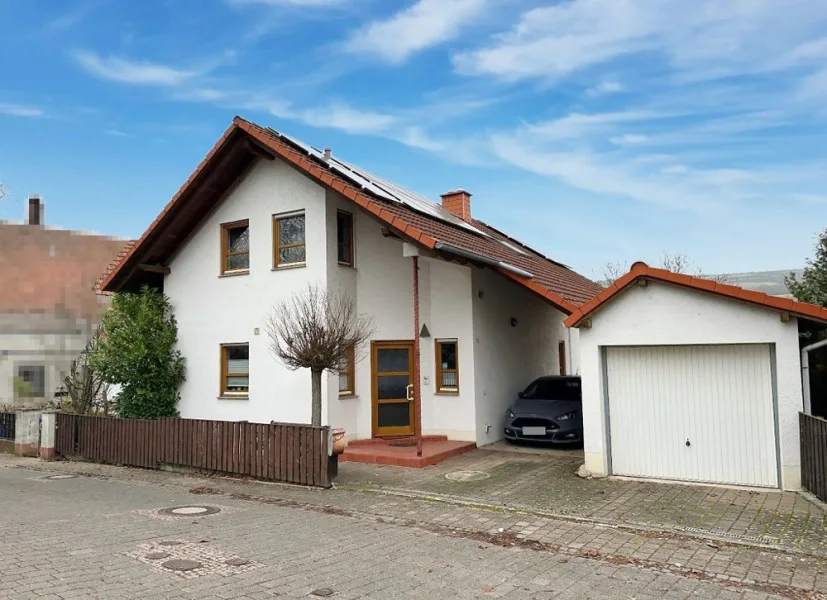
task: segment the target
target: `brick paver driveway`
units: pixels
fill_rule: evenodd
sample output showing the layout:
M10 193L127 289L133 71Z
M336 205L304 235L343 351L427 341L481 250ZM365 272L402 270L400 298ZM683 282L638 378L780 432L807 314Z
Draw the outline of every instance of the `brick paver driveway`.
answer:
M333 597L343 599L451 599L496 597L530 600L603 598L608 599L750 599L816 597L786 590L783 596L651 568L516 546L506 547L466 536L446 535L410 524L386 523L361 513L312 509L308 505L265 502L201 489L197 495L175 485L187 478L159 473L131 478L124 469L105 468L98 472L127 477L123 480L99 476L69 476L73 465L25 468L26 463L5 463L0 469L0 598L169 598L240 599ZM315 498L338 493L290 489L290 494ZM168 515L161 510L189 506L193 508ZM255 484L246 489L268 487Z
M340 464L339 484L349 489L383 489L459 498L469 502L496 504L603 522L713 535L827 556L827 513L822 506L798 494L788 492L748 490L621 480L583 480L574 474L582 462L582 453L559 451L538 453L489 450L482 448L426 469L411 469L351 463ZM461 471L480 471L486 478L467 481L447 479L445 475Z

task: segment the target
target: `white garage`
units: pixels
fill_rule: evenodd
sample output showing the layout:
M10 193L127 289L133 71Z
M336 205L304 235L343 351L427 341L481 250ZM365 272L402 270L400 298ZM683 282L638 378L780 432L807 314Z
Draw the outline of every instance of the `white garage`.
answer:
M608 347L605 351L611 472L618 475L717 483L772 487L778 487L778 461L774 393L770 344L744 344L740 345L707 345Z
M803 408L799 331L827 324L827 309L653 268L636 262L631 271L568 317L565 325L579 328L586 469L597 474L771 488L800 489L801 477L798 414Z

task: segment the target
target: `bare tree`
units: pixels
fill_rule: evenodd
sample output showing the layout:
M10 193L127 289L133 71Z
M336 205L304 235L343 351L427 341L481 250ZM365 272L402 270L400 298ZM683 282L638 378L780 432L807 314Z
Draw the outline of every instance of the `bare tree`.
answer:
M91 339L78 357L72 361L69 371L64 380L64 387L70 398L72 412L79 414L95 414L103 398L103 411L105 415L108 411L106 396L108 387L105 383L100 372L93 368L90 358L98 341L103 336L103 329L99 326L94 332Z
M731 280L726 274L712 275L706 274L701 270L693 267L692 259L684 254L664 252L659 263L659 268L667 270L676 273L686 274L700 278L709 279L721 283L727 283ZM605 285L609 285L630 270L625 262L614 261L606 263L603 268L601 282Z
M338 292L331 292L310 284L306 289L278 304L273 308L266 324L271 352L283 365L292 370L303 368L310 369L312 385L312 425L320 427L322 406L321 389L322 372L327 371L336 372L347 358L351 348L357 349L371 337L374 327L372 319L366 315L357 313L355 300Z

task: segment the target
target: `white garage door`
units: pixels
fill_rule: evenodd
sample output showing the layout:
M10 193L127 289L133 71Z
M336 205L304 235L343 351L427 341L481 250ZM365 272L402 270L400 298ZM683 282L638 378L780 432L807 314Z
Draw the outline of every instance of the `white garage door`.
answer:
M774 487L778 486L776 434L770 349L768 345L718 345L714 346L669 346L611 347L606 349L611 465L613 474L691 481Z

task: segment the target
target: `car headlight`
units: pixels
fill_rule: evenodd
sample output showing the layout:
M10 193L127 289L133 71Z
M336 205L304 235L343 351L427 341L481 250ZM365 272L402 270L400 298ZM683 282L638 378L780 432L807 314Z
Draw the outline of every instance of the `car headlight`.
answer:
M515 417L515 413L509 408L506 413L508 418L513 418Z
M555 420L562 421L574 419L579 413L578 411L573 411L556 417Z

